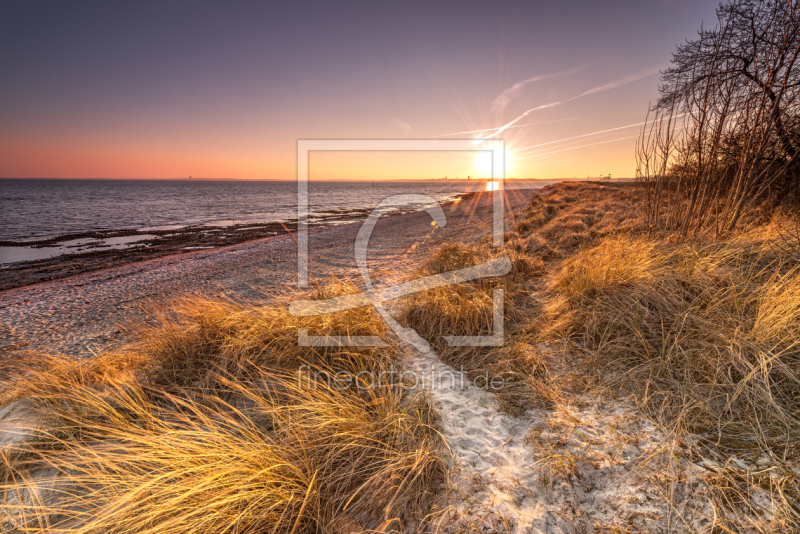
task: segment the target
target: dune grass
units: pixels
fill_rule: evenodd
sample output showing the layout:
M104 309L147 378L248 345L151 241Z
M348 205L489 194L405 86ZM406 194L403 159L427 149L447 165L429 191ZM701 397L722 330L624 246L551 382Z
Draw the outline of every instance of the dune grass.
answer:
M143 329L139 341L124 352L79 362L58 358L43 360L21 372L2 392L2 404L33 398L40 425L31 439L2 450L3 531L158 533L183 532L325 532L396 529L423 520L444 469L443 448L428 399L381 375L396 359L393 348L298 347L295 335L300 326L317 335L386 335L375 312L365 308L338 315L299 319L290 316L281 305L244 309L229 303L195 302L183 305L172 318L162 317L160 327ZM356 290L347 284L337 283L321 288L326 296ZM359 383L345 387L329 377L359 374Z
M733 529L753 522L752 517L772 517L772 523L756 530L800 529L800 482L796 471L800 461L800 275L796 264L779 251L774 231L764 230L713 242L656 243L640 238L619 238L606 241L566 262L551 280L553 297L548 306L552 336L570 338L586 357L587 365L621 391L632 392L647 413L675 436L682 436L695 461L704 467L715 505L722 513L721 524Z
M643 412L679 444L686 458L701 470L716 517L713 523L724 531L780 532L800 528L800 294L800 273L796 262L797 235L780 231L760 213L745 214L746 229L719 239L676 240L649 232L640 216L644 195L636 186L561 184L544 189L519 216L502 249L490 249L488 244L444 246L422 269L422 275L472 265L496 255L506 255L518 265L536 266L527 272L518 267L504 278L460 284L419 294L404 302L402 319L430 341L445 362L472 375L498 374L506 378L506 387L496 392L500 406L513 414L570 401L562 395L568 385L591 395L633 395ZM484 335L492 333L491 287L506 289L506 339L504 347L458 348L445 345L442 335ZM563 348L570 361L555 361L546 346Z
M530 307L536 304L529 297L529 285L544 274L544 265L541 259L518 253L511 249L493 250L486 244L472 245L450 243L441 247L421 268L418 276L430 275L476 265L502 253L511 260L511 270L507 275L494 279L482 279L433 289L410 296L401 302L399 319L404 325L409 326L430 342L442 361L466 373L471 378L483 377L483 382L496 376L503 385L496 393L503 409L511 413L522 414L530 407L547 402L546 395L549 375L542 355L527 340L531 334L525 331L525 319L531 312ZM443 336L464 336L493 335L493 292L495 288L504 290L504 326L507 340L515 340L500 347L466 347L448 346Z
M661 244L638 238L615 238L576 256L562 266L551 282L556 296L550 304L553 331L576 338L598 356L598 364L626 367L625 380L635 383L645 405L689 431L710 435L720 443L753 444L783 454L789 444L800 439L800 313L800 274L795 263L781 256L768 234L739 236L726 242Z
M420 269L419 276L439 273L475 265L499 255L511 259L512 269L507 275L494 279L483 279L422 292L405 299L400 306L400 320L428 340L444 362L472 376L502 377L504 386L496 392L501 408L510 413L520 415L532 407L552 405L559 395L546 354L539 349L542 329L546 327L542 308L548 275L556 265L579 250L594 245L606 235L615 235L633 227L630 205L640 194L627 188L591 188L587 193L581 184L562 184L534 197L506 236L505 246L495 249L485 240L478 244L449 243L441 247ZM492 292L494 288L504 289L504 312L505 342L503 347L449 347L442 336L464 336L491 335L493 331ZM577 203L573 192L580 190L583 201ZM610 200L607 191L617 192Z
M439 482L446 478L445 445L437 432L435 412L426 396L383 378L368 386L366 376L385 376L400 355L393 342L382 348L297 347L297 329L306 327L312 335L377 335L391 341L384 324L370 307L314 318L291 317L283 301L257 308L194 299L158 316L157 325L142 326L137 343L123 351L80 362L56 357L35 359L19 367L0 390L0 406L32 401L39 423L34 437L2 450L3 531L126 532L330 532L414 530L433 508ZM800 273L797 266L798 237L780 232L759 213L747 230L718 239L677 240L649 233L640 216L644 193L632 185L561 184L544 189L518 217L502 248L492 248L488 242L445 244L413 276L436 274L475 265L501 255L511 259L512 271L506 276L462 283L418 293L398 301L399 320L427 339L443 361L471 376L501 376L505 385L495 392L502 410L521 416L531 409L558 409L559 403L584 402L565 391L576 383L581 396L632 396L643 413L677 444L676 466L692 465L701 472L719 532L787 532L800 529ZM441 336L493 334L492 290L504 289L505 342L502 347L449 347ZM574 460L551 450L541 453L551 479L578 479ZM350 283L331 281L312 295L320 299L357 290ZM362 377L343 389L337 374Z
M800 273L796 262L797 236L780 232L780 221L767 221L762 213L745 214L746 228L718 239L699 237L688 241L654 236L628 215L640 205L633 187L626 193L630 202L624 210L612 198L598 199L599 186L586 186L582 195L593 202L568 201L569 187L558 187L540 199L539 205L557 205L558 214L528 236L561 257L550 262L540 297L545 317L538 336L539 341L566 345L592 382L619 394L632 394L644 412L682 446L683 454L701 470L716 517L715 524L724 531L780 532L800 529L800 312ZM586 239L583 226L563 222L593 211L593 221L582 220L596 236ZM578 234L578 238L567 238L569 232Z

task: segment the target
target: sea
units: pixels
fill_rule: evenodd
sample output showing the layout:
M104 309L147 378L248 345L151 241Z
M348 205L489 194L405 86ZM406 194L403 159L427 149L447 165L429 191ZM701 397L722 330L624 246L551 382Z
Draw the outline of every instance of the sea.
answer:
M177 229L195 225L211 225L220 226L251 223L282 222L297 219L297 185L296 181L176 180L45 179L0 179L0 241L34 241L90 231L128 229L141 231ZM423 194L443 202L463 193L486 190L487 180L433 180L396 182L374 181L308 182L308 206L310 218L333 211L373 208L385 198L401 194ZM506 189L543 187L547 182L506 180ZM1 248L0 263L7 263L11 258ZM18 262L21 250L14 251L13 260Z

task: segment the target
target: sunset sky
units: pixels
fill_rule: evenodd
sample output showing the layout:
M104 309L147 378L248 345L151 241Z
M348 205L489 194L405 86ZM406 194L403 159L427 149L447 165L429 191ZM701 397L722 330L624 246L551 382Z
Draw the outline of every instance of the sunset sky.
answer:
M634 175L633 143L650 102L657 98L658 70L666 67L677 42L694 37L702 22L714 25L714 0L630 0L626 1L564 1L419 3L349 2L288 3L256 2L1 2L0 13L0 177L188 178L294 179L297 139L453 139L492 135L506 141L508 177L548 178ZM311 159L311 179L377 179L453 177L482 172L483 163L468 155L382 154L314 154Z

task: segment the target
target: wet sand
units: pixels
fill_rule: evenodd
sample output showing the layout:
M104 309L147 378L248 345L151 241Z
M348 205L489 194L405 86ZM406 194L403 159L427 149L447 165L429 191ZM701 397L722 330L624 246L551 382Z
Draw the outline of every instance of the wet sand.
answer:
M129 229L105 230L68 234L31 241L0 241L0 251L4 250L19 256L43 254L41 258L6 264L0 271L0 291L51 280L55 280L101 269L195 250L210 249L252 241L260 238L284 234L288 231L296 231L296 219L282 223L276 222L237 224L224 226L206 225L193 225L170 229L133 230ZM366 208L334 210L309 220L309 228L331 226L364 220L371 210ZM108 243L123 240L127 246L109 248ZM459 200L469 198L476 193L466 193L458 196Z
M9 358L19 351L30 350L85 356L122 345L131 339L125 327L146 319L145 309L162 306L187 295L222 296L249 303L263 302L276 293L297 286L297 247L291 235L278 235L239 244L160 257L92 271L56 280L0 291L0 358ZM371 279L392 278L411 272L445 240L474 241L491 234L492 194L479 195L444 207L448 222L444 228L431 228L428 213L418 212L384 217L378 223L370 239L369 257ZM309 231L309 269L316 278L335 276L360 279L354 260L355 239L360 226L359 222ZM526 205L535 190L507 190L506 215Z

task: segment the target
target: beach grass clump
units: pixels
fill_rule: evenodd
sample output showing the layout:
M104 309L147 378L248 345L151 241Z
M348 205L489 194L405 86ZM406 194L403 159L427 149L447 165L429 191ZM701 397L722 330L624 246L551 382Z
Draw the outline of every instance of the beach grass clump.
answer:
M311 335L379 335L383 324L371 307L331 316L295 318L279 306L249 307L229 303L197 302L181 306L181 314L161 318L160 326L140 329L140 338L125 351L90 361L43 360L3 386L1 403L30 402L40 421L31 437L0 449L3 532L108 532L133 533L236 532L342 532L398 529L422 520L444 472L443 446L435 425L435 415L426 395L405 388L387 372L395 359L393 348L297 347L297 328L308 328ZM348 284L337 283L321 287L320 294L333 295L352 290ZM117 374L114 364L126 371Z
M744 234L724 241L668 243L636 238L610 239L566 262L551 282L555 297L549 305L552 331L566 335L592 351L599 363L607 367L624 367L624 382L632 387L649 411L671 426L705 436L723 447L771 451L781 457L800 443L800 313L800 270L775 245L775 235L765 230L758 233Z
M59 415L62 424L16 451L24 456L5 454L3 531L133 532L314 532L339 526L351 528L419 520L412 512L422 509L431 496L433 477L442 467L437 434L432 426L432 411L423 397L409 398L387 386L358 396L329 387L311 387L294 376L254 373L247 382L231 385L250 404L245 411L216 397L201 404L158 391L160 403L152 402L152 393L133 385L115 388L101 399L89 388L76 388L64 401L73 408ZM267 380L280 391L259 386L259 380ZM90 405L91 418L74 408Z
M211 300L196 297L176 302L167 310L153 313L150 321L138 326L136 344L121 351L102 355L79 362L63 356L44 356L31 360L32 364L15 370L0 392L0 402L5 404L24 397L45 396L63 383L87 384L119 379L124 374L134 374L139 382L157 389L205 392L216 388L219 375L235 377L244 369L255 367L277 371L295 370L301 365L329 367L339 371L357 372L364 369L383 368L391 364L397 354L393 346L353 350L349 347L332 346L302 347L298 345L298 330L307 329L309 335L353 336L373 335L385 338L389 330L374 310L368 307L356 308L339 313L307 317L293 317L288 310L289 302L300 294L276 298L271 306L242 306L231 301ZM331 279L306 297L319 299L358 292L357 287L348 281Z
M493 299L492 288L498 281L484 278L467 282L454 284L428 290L412 295L402 300L399 320L404 324L411 327L424 338L429 340L434 349L441 353L447 346L442 336L460 336L491 335L493 326ZM446 244L438 250L422 268L418 274L422 276L442 273L480 264L491 258L489 248L457 244Z
M399 320L426 339L444 362L465 373L472 379L488 383L494 376L496 384L503 384L495 389L502 408L512 413L523 413L527 408L546 402L541 393L547 389L541 387L542 382L549 380L545 361L532 346L523 341L529 334L523 331L531 325L521 321L535 304L530 298L529 284L541 278L545 272L543 260L515 251L513 242L509 242L507 247L497 250L477 245L447 244L434 254L418 273L422 276L476 265L500 254L511 261L510 273L495 279L481 279L424 291L406 298L401 303ZM506 343L500 347L461 347L448 345L444 336L491 336L494 331L494 289L503 289L504 324Z

